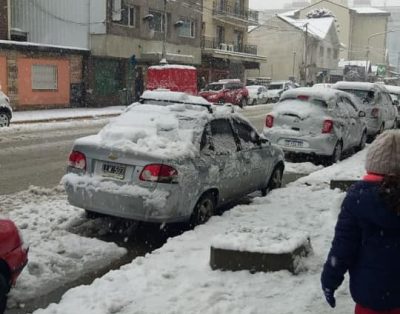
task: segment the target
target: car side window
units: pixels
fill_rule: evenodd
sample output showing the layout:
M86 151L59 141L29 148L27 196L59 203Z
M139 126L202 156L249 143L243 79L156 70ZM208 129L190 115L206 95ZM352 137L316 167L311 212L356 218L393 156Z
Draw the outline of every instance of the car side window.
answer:
M346 105L351 117L358 117L358 110L355 105L354 105L350 99L343 97L343 99Z
M338 97L337 104L337 112L338 116L344 118L348 118L349 116L349 111L346 104L343 99L342 97Z
M217 154L230 154L237 151L238 149L230 122L226 119L217 119L210 122L212 138L214 149Z
M251 149L257 146L253 141L252 138L252 133L256 131L249 125L248 124L241 121L233 120L233 125L236 132L239 138L241 146L241 148L245 150L250 149Z

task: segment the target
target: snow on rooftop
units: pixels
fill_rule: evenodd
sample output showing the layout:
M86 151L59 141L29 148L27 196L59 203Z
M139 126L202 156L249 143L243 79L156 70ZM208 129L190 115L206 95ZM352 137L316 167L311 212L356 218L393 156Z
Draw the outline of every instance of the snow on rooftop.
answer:
M52 48L65 49L78 50L85 51L89 51L89 49L78 47L67 46L57 45L44 44L31 42L25 42L6 40L0 40L0 44L12 45L21 46L28 46L41 47Z
M293 19L287 16L280 14L279 17L288 23L301 30L305 32L306 28L306 25L308 25L308 32L316 37L321 39L325 39L334 21L334 17L328 17L308 19Z
M172 65L165 64L167 65L152 66L148 68L151 69L159 70L168 69L181 69L192 70L196 70L196 68L192 66L180 65Z
M377 8L371 7L355 7L351 9L355 10L358 14L391 14L388 12Z

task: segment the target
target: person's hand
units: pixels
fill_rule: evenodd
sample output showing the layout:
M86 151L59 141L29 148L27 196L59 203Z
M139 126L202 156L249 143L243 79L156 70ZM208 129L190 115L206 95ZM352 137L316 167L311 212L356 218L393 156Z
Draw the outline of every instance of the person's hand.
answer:
M323 288L323 290L327 303L333 308L335 308L336 304L336 301L334 295L334 290L327 288Z

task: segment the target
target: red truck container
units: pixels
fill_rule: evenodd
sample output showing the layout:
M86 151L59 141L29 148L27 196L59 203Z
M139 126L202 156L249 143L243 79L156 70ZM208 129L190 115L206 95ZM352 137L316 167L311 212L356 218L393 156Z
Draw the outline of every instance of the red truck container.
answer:
M153 66L149 67L147 74L147 90L162 89L167 89L173 91L184 92L193 95L197 95L198 92L197 87L197 72L196 68L191 66L177 65L162 65L160 66Z

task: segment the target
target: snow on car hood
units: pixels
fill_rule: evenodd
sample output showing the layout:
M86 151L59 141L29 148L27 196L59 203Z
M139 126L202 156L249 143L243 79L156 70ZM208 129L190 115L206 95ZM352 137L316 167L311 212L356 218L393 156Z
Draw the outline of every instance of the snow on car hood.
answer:
M195 156L199 150L196 139L199 138L203 130L204 126L209 119L209 115L206 109L200 106L189 110L184 105L180 104L165 106L159 105L141 104L137 103L128 107L127 111L114 119L107 125L96 135L79 139L75 141L75 145L91 145L119 151L141 154L145 154L162 159L182 157Z

